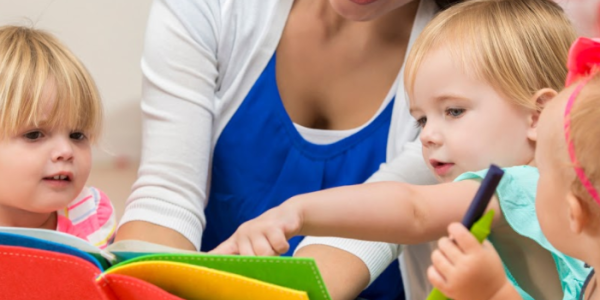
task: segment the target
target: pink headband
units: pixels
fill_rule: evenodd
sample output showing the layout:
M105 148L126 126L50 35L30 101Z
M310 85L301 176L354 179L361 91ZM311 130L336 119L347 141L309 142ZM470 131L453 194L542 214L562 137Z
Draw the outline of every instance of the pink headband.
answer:
M599 205L600 203L600 197L598 192L594 186L590 181L581 167L576 157L575 149L570 134L570 126L571 124L570 113L575 100L583 88L591 78L597 67L600 67L600 40L581 37L576 40L569 51L569 56L567 65L569 70L566 81L567 87L580 78L584 78L577 86L568 100L565 111L564 118L564 127L566 140L568 147L568 152L578 178L588 192Z

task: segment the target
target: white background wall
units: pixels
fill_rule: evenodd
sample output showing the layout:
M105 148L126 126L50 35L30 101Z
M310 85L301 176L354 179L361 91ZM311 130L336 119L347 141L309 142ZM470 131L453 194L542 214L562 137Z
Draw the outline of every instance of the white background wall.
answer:
M568 15L569 15L572 22L578 30L579 34L588 37L596 37L600 36L600 25L599 21L600 7L600 0L556 0L565 10Z
M0 25L27 25L46 30L54 34L74 52L84 63L95 79L103 99L105 115L104 135L99 147L94 153L95 165L113 165L115 157L124 158L135 165L139 159L140 139L140 122L139 103L141 91L141 79L140 62L146 22L151 0L0 0Z

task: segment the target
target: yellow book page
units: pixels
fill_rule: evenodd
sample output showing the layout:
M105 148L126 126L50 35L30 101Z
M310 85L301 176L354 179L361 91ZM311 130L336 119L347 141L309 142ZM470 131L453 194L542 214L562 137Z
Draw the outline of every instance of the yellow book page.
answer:
M107 270L104 274L118 274L133 277L150 283L172 294L185 299L212 300L285 300L289 299L300 300L309 300L307 293L267 283L238 275L203 267L168 261L147 261L127 264ZM103 280L101 276L96 280Z

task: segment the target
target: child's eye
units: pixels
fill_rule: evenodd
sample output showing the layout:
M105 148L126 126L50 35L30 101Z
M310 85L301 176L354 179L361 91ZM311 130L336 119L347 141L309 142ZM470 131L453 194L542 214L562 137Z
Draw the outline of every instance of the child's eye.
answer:
M82 140L86 139L86 135L84 133L78 132L72 132L69 137L74 140Z
M415 125L418 128L424 128L426 124L427 120L427 118L425 117L421 117L416 120Z
M453 117L458 117L462 115L465 111L465 109L455 108L450 108L446 110L446 114Z
M24 137L25 138L29 140L37 140L44 137L44 134L40 131L30 131L32 132L28 132L23 135Z

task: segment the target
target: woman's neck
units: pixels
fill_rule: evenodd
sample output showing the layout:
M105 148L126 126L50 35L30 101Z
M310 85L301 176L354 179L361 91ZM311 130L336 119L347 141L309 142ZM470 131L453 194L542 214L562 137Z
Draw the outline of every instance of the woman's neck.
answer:
M314 0L312 1L295 1L294 5L294 9L303 11L300 14L310 17L312 23L322 29L324 38L333 40L339 38L345 38L349 35L355 40L363 40L367 42L405 43L410 35L420 1L416 0L406 4L372 20L362 21L355 21L347 19L339 15L332 7L327 0Z
M56 212L46 213L36 213L2 205L0 205L0 226L15 227L35 228L55 230L57 225L57 217Z

